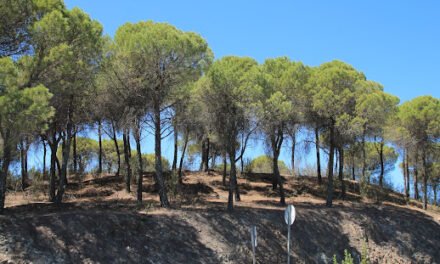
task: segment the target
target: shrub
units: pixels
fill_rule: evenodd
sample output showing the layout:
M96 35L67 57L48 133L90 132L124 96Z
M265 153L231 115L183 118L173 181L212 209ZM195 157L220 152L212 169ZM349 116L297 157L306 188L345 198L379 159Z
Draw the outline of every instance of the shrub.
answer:
M359 262L357 263L363 264L367 264L369 263L368 256L368 247L366 242L365 239L363 239L362 250ZM351 264L355 263L353 258L349 251L346 248L344 251L344 258L340 263L343 264ZM334 256L333 254L333 264L337 264L339 263L335 254Z
M261 173L273 173L272 158L266 155L262 155L262 156L257 157L250 162L247 166L245 170L246 172ZM290 174L290 170L289 169L283 161L279 160L278 163L280 174Z
M348 251L349 250L344 250L344 258L341 262L341 264L353 264L354 262L354 261L351 255ZM338 264L338 262L335 254L333 257L333 264Z

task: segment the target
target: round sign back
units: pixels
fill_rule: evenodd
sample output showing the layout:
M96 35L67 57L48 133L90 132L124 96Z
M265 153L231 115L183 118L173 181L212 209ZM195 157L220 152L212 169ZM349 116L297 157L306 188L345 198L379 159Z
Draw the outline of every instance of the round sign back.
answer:
M284 216L286 224L291 225L292 225L295 220L296 215L295 208L293 205L288 205L288 206L285 210Z

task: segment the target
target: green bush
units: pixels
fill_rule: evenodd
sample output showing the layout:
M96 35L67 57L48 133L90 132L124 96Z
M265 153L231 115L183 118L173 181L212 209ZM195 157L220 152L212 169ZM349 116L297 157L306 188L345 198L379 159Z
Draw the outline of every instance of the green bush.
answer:
M362 249L361 255L360 264L367 264L369 263L368 258L368 249L367 244L365 240L363 240ZM344 251L344 259L341 260L340 264L351 264L355 263L353 258L352 256L346 248ZM339 264L336 255L333 255L333 264Z
M154 153L150 153L148 154L142 154L143 171L150 172L155 172L155 155ZM131 167L134 173L137 173L138 165L138 159L136 151L132 151L131 159L130 164L131 162ZM170 169L170 165L169 160L162 156L162 167L163 171L169 171Z
M272 158L266 155L262 155L262 156L257 157L250 162L246 167L245 170L246 172L261 173L273 173ZM289 169L283 161L279 160L278 163L280 174L290 174L290 170Z

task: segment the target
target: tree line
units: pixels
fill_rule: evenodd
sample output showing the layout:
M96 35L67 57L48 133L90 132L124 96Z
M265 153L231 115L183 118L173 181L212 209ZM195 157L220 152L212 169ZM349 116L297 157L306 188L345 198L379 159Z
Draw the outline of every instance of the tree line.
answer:
M102 25L77 8L68 10L61 0L2 0L0 4L0 131L1 136L0 211L3 212L10 163L20 159L23 188L28 184L27 165L27 153L32 142L40 142L44 148L43 170L46 175L46 146L50 151L48 196L50 201L61 204L68 181L67 176L70 166L75 175L82 165L78 151L78 133L86 128L96 128L98 137L98 173L103 172L103 134L107 135L113 143L117 166L116 175L120 175L123 168L128 193L132 178L136 179L137 200L142 203L142 182L146 159L142 154L141 141L147 132L154 134L154 179L159 191L161 207L170 207L162 154L162 139L174 135L174 152L171 170L177 175L179 184L183 183L182 167L191 142L196 142L201 154L201 170L209 171L211 160L223 159L223 184L229 184L228 210L233 210L234 201L240 201L240 191L237 182L237 165L240 161L243 170L243 156L252 137L262 138L270 155L273 177L272 188L279 191L281 205L285 203L284 189L278 161L282 147L288 142L292 151L292 171L294 167L296 140L300 127L312 135L316 153L316 173L319 184L327 184L327 206L332 207L334 183L337 174L343 198L345 194L344 178L351 177L369 185L373 171L379 175L378 183L382 188L387 168L400 155L405 184L405 194L409 199L411 178L413 183L413 199L420 199L419 186L421 181L424 209L428 202L428 187L432 188L436 202L439 177L440 102L438 98L422 96L401 104L398 97L385 92L381 84L368 79L366 75L345 62L335 60L316 67L311 67L284 57L267 59L261 64L249 57L228 56L214 60L214 55L207 43L198 33L181 31L170 24L147 21L125 24L118 28L113 38L104 35ZM327 169L322 168L321 152L325 152L328 158ZM131 150L131 140L135 140L135 150ZM321 175L327 173L325 182Z

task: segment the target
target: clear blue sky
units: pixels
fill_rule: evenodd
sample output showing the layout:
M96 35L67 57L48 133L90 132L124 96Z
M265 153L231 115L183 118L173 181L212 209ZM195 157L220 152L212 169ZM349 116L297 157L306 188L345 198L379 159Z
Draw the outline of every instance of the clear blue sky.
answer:
M351 64L366 74L368 78L383 83L386 91L397 95L404 101L420 95L432 95L440 98L440 1L412 1L408 0L366 1L326 1L236 1L152 1L130 0L121 1L87 0L66 0L68 8L78 6L103 24L106 33L112 36L118 27L126 22L136 22L142 20L151 20L170 23L183 30L196 32L206 38L217 58L228 55L250 56L261 62L267 57L286 56L313 66L335 59L339 59Z
M121 1L87 0L66 0L67 8L78 7L103 24L106 33L113 36L117 28L126 22L135 22L143 20L151 20L170 23L183 30L196 32L206 38L217 58L227 55L250 56L261 62L270 57L287 56L313 66L335 59L343 60L364 72L369 79L382 83L386 91L398 96L405 101L421 95L431 95L440 98L440 1L379 0L369 1L338 0L330 1L217 1L152 1L130 0ZM163 149L164 155L171 160L172 154L172 139L165 139ZM247 155L252 157L264 153L262 145L255 142ZM394 184L400 187L403 181L400 171L396 169L389 176ZM146 137L142 145L144 152L150 153L154 151L152 137ZM314 153L312 151L299 162L314 163ZM289 164L290 153L286 148L280 157Z

